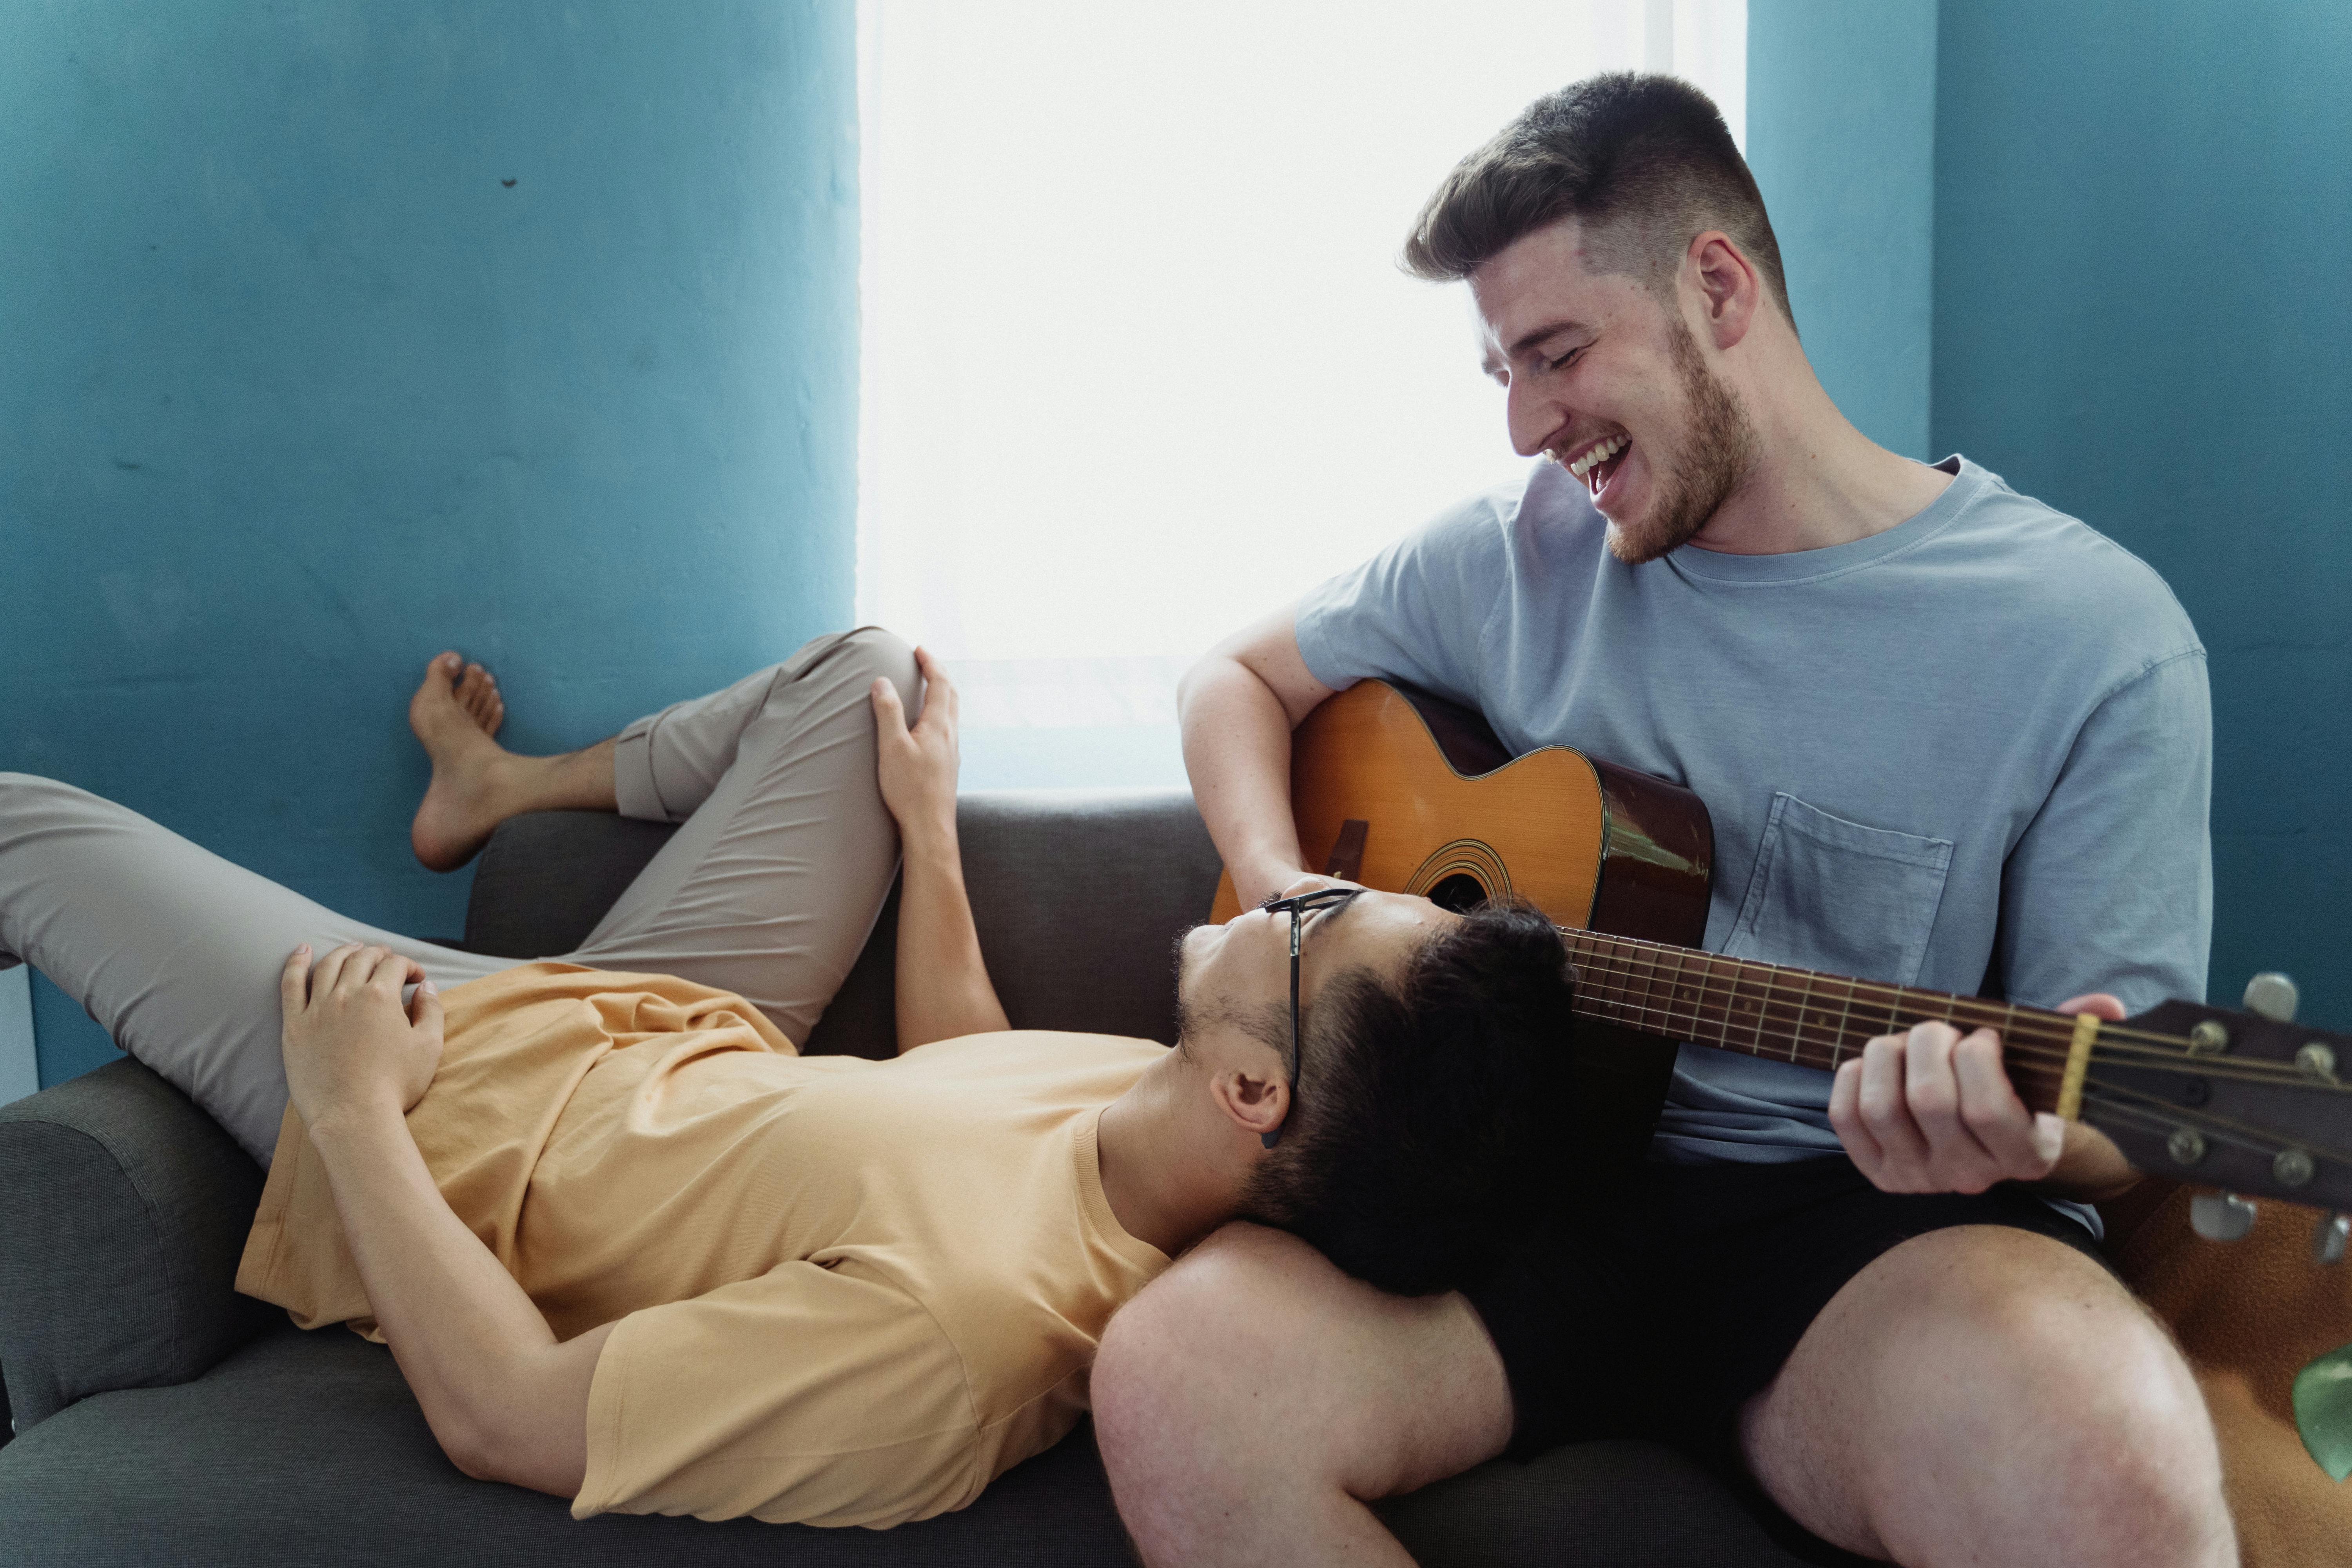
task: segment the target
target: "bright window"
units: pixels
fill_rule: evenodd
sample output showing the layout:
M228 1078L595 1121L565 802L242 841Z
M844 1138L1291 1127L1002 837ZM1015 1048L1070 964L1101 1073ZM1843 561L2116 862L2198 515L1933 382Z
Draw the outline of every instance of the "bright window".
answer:
M1522 470L1504 435L1499 392L1479 375L1465 289L1411 279L1393 262L1409 221L1447 169L1534 97L1598 69L1674 68L1708 90L1744 136L1745 0L1382 0L1376 4L1106 4L1104 0L862 0L860 48L865 260L859 609L952 660L965 691L967 784L1181 783L1173 731L1174 679L1208 644L1355 562L1458 499Z

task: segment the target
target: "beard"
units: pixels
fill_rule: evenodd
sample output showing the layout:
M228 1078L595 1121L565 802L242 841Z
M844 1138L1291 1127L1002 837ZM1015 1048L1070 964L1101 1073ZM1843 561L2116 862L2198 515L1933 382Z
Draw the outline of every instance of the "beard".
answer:
M1289 1047L1287 1001L1266 1001L1253 1005L1230 997L1204 994L1195 978L1197 966L1187 948L1187 939L1198 926L1179 934L1174 941L1176 1051L1188 1055L1191 1042L1217 1028L1229 1027L1254 1037L1286 1059Z
M1690 418L1681 451L1663 464L1652 458L1659 485L1654 516L1636 531L1612 521L1606 538L1612 554L1630 566L1655 559L1693 540L1746 478L1757 457L1754 427L1733 393L1709 370L1686 323L1674 321L1669 351Z

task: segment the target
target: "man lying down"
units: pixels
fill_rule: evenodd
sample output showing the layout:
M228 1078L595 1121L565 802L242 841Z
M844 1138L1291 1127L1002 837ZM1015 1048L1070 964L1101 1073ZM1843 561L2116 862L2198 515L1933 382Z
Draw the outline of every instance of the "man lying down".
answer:
M1063 1436L1086 1407L1087 1369L1108 1316L1193 1240L1236 1215L1290 1227L1373 1282L1412 1292L1457 1285L1550 1187L1569 995L1561 945L1539 914L1505 908L1456 918L1424 901L1311 879L1282 904L1181 939L1179 1044L1011 1029L983 967L958 861L954 692L931 661L872 628L824 639L725 690L655 713L585 752L527 759L491 739L503 710L487 673L443 655L410 708L435 769L414 838L428 865L462 863L505 816L551 805L684 823L576 952L519 964L365 928L204 851L130 811L54 781L0 773L0 963L31 961L269 1167L236 1284L310 1327L343 1322L390 1345L441 1447L466 1474L572 1497L576 1518L610 1510L880 1527L968 1506L997 1474ZM796 1054L866 940L904 845L894 1061Z

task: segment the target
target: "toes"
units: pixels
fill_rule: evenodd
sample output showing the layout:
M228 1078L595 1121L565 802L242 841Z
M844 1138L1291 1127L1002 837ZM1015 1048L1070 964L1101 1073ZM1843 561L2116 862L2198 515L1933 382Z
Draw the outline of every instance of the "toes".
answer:
M494 735L503 719L503 701L497 689L495 679L484 666L474 662L467 666L457 689L457 700L478 727Z

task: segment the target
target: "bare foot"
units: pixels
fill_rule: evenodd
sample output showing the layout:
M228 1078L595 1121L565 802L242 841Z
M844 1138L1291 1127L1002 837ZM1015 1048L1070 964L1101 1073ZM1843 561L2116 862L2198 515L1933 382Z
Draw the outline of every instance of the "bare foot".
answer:
M495 679L483 665L476 662L465 665L463 675L456 682L455 694L457 700L486 735L495 737L503 721L504 707ZM456 655L444 655L445 658L455 659Z
M435 871L452 870L473 858L502 818L493 788L500 762L509 755L491 739L503 719L503 705L490 674L480 664L467 665L455 652L445 652L431 661L409 708L409 723L432 760L432 778L412 826L412 848L420 861Z

